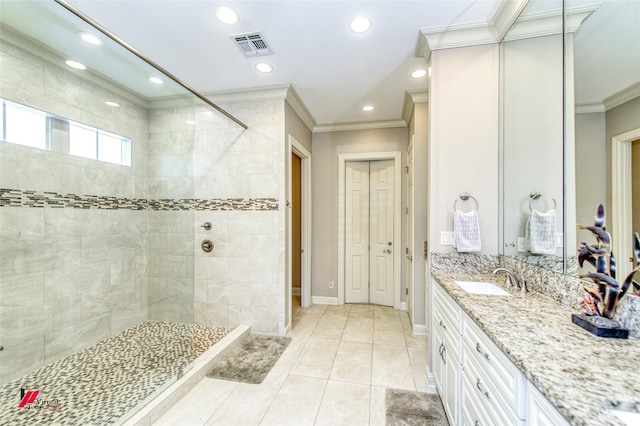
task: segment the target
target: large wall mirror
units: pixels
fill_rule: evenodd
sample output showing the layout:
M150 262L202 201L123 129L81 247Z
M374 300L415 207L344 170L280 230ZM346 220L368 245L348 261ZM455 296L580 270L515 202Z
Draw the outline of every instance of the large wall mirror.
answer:
M640 141L640 115L640 2L634 0L604 1L531 0L501 43L501 78L502 254L549 269L574 275L580 273L575 257L580 240L592 243L590 232L577 230L577 224L592 225L596 204L604 203L607 213L607 227L613 236L614 251L621 269L630 270L632 231L640 229L640 183L632 185L633 179L640 179Z

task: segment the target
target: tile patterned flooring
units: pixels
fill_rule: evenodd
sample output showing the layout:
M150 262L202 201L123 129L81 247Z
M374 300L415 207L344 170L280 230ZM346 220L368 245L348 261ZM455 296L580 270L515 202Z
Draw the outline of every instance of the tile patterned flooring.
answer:
M294 319L293 328L289 335L292 340L289 346L262 384L256 385L205 378L153 425L157 426L262 425L294 426L303 425L385 425L385 388L392 388L426 392L425 375L427 360L427 336L413 336L407 313L386 307L370 305L314 305L307 309L300 309Z

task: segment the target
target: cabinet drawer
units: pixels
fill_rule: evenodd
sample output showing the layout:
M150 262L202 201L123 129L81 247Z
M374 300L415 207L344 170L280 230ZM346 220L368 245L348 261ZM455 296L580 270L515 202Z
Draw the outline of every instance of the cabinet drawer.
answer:
M486 426L493 425L489 417L484 408L484 405L473 390L473 386L470 382L466 375L463 375L462 386L462 399L461 403L462 409L461 417L463 426Z
M506 399L509 395L500 393L494 384L483 370L477 363L474 358L471 357L466 359L463 367L464 385L464 392L469 394L468 399L484 409L489 418L484 422L479 423L494 426L505 425L503 426L520 425L522 422L521 417L516 412L507 402ZM463 402L466 406L467 399Z
M526 383L525 377L515 366L471 319L465 316L463 323L463 342L466 366L467 361L473 361L482 374L489 380L494 387L496 392L503 396L510 409L514 411L519 418L524 418L526 409L525 393Z
M462 348L461 337L445 315L443 315L437 304L434 308L434 318L435 322L434 327L434 334L439 337L439 338L446 348L447 353L453 355L460 360L461 356L461 350Z
M451 326L452 330L448 330L460 334L461 311L459 305L438 285L434 285L434 297L435 301L434 306L438 307L441 315L443 318L445 323L447 323ZM438 320L435 324L440 324Z

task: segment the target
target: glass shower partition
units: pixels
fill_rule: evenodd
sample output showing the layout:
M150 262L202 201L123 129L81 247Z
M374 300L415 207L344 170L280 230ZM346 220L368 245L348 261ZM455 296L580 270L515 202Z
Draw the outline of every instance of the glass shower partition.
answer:
M196 106L203 108L194 93L56 2L1 2L0 11L0 237L0 417L12 424L40 424L69 418L77 424L119 424L184 373L201 349L194 339L194 261L195 245L193 156Z

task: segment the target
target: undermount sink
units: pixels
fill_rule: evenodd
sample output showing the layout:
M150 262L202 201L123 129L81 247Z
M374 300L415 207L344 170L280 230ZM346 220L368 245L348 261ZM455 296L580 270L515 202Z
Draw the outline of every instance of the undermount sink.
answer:
M636 425L640 424L640 413L636 412L625 411L619 410L608 410L626 425L633 426L631 425Z
M459 286L466 292L472 294L490 295L503 296L512 296L512 294L507 291L494 283L481 281L475 281L453 280Z

